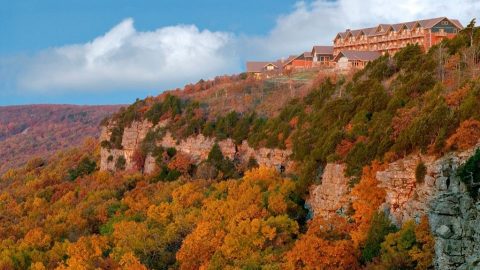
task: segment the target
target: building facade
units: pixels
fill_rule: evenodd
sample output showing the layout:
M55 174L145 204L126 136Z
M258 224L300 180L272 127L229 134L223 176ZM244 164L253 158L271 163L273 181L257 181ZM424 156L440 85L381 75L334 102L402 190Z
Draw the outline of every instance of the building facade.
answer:
M417 44L423 47L426 51L433 46L439 43L446 38L453 38L463 27L461 23L457 20L449 19L445 17L394 24L381 24L375 27L353 30L348 29L337 34L334 40L333 52L334 57L342 51L376 51L382 54L388 54L392 55L409 44Z
M292 69L298 70L299 69L308 69L312 67L312 62L313 58L311 52L305 52L293 58L288 60L283 66L283 68L287 70Z
M343 71L355 69L362 69L370 62L376 59L381 56L381 52L371 51L340 51L333 60L336 64L336 69Z
M312 57L312 65L313 67L322 66L330 66L332 62L333 58L333 46L321 46L315 45L317 46L313 46L311 53Z

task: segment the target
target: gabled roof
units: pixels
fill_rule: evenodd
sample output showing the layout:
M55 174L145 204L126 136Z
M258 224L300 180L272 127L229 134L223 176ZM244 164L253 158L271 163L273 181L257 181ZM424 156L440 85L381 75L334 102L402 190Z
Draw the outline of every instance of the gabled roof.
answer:
M305 52L297 56L291 56L284 62L283 66L285 66L289 64L294 60L300 58L312 58L313 56L311 52Z
M334 59L335 63L336 62L343 56L344 56L350 60L371 61L375 60L376 59L381 56L381 52L371 51L354 51L346 50L344 51L340 51Z
M438 17L440 18L435 18L431 19L423 20L418 21L421 26L428 29L433 27L443 20L447 20L460 29L463 29L463 25L457 20L455 19L451 20L446 17Z
M312 53L310 52L305 52L301 55L300 56L304 55L302 56L305 58L309 58L313 57Z
M334 40L340 37L344 38L350 35L357 36L362 32L369 36L380 35L386 33L388 29L392 29L398 32L404 24L408 29L413 29L417 25L418 25L426 29L429 29L433 27L443 20L447 20L459 29L463 29L463 25L459 21L455 19L449 19L446 17L439 17L437 18L427 19L408 22L393 24L380 24L374 27L358 29L354 30L347 29L346 31L337 33L337 34Z
M271 65L272 65L277 68L279 67L279 65L278 61L273 62L261 61L248 61L246 64L247 72L263 72L266 66Z
M312 54L316 53L316 54L333 55L333 46L313 46L312 50Z
M464 28L460 21L456 19L449 19L450 22L460 29L463 29Z

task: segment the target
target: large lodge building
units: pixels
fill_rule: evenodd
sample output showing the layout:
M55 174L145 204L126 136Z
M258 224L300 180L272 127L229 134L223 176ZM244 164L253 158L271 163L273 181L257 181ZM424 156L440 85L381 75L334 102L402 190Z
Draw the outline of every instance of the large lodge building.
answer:
M275 71L278 72L287 69L306 69L314 67L334 67L341 70L347 70L353 68L363 68L368 62L386 54L393 55L401 49L405 47L409 44L417 44L424 48L426 51L446 38L453 38L463 27L461 23L457 20L444 17L430 19L394 24L380 24L374 27L352 30L348 29L343 32L339 32L335 37L333 41L333 46L314 46L311 52L307 52L303 53L298 56L289 57L285 62L280 60L273 62L247 62L247 72L257 75ZM271 68L273 64L276 68Z

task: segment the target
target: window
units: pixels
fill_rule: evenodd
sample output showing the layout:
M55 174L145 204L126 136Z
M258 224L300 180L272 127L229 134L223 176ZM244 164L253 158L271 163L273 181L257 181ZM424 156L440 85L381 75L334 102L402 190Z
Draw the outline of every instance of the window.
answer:
M448 21L442 21L441 24L444 25L448 25L449 24Z

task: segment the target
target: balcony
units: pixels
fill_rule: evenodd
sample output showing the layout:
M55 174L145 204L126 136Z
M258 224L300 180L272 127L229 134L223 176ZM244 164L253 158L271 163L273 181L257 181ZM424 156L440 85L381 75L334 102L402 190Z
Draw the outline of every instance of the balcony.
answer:
M447 34L449 34L443 31L441 31L439 32L432 33L435 35L433 36L440 37L447 37Z

